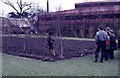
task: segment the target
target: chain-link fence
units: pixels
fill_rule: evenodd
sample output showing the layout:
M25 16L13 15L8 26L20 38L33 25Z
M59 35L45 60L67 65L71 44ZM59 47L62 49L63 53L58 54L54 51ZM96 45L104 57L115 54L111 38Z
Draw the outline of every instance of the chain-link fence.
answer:
M119 15L120 15L118 10L113 10L115 9L110 10L111 6L106 5L107 9L102 9L106 7L102 7L98 5L96 6L98 7L91 7L88 3L89 7L73 9L74 10L60 11L52 13L38 14L38 21L34 22L31 21L33 29L32 31L28 29L29 31L29 33L23 33L25 34L20 33L16 33L16 34L13 32L13 28L8 30L12 30L12 35L11 33L7 34L5 34L1 37L3 38L2 45L3 52L10 54L34 58L39 59L41 59L45 57L47 52L49 52L47 39L47 35L48 33L52 33L52 39L54 40L54 44L53 44L56 55L57 56L49 56L55 58L56 60L64 57L67 58L76 57L85 55L89 54L93 54L95 51L96 46L95 45L94 39L85 39L88 38L93 38L97 30L98 26L102 25L105 29L108 25L111 29L113 29L116 36L118 37L120 32L119 24L120 26L119 19ZM14 29L15 30L18 28Z
M45 57L47 52L49 52L49 49L48 48L46 36L42 36L30 35L13 35L9 36L11 35L7 35L2 37L3 41L2 42L2 49L4 53L15 55L27 57L32 58L40 59ZM50 54L50 57L52 57L56 59L61 59L61 57L69 58L73 57L77 57L81 56L82 53L84 55L93 54L95 50L95 43L92 39L92 41L86 40L77 40L65 38L62 38L62 39L58 37L52 37L54 40L54 50L56 54L56 56L51 56ZM62 48L62 53L61 51ZM62 41L62 45L61 43Z

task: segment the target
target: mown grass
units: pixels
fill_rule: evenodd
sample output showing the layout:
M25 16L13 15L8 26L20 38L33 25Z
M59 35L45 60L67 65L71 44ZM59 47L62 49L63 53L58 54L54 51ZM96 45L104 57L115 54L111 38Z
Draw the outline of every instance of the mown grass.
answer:
M94 55L90 55L83 57L69 59L53 62L45 62L38 60L31 59L15 56L4 54L2 54L2 75L5 76L117 76L118 74L118 51L116 51L115 54L115 59L113 60L104 61L103 63L93 63L94 57Z
M1 35L4 37L13 37L24 38L28 37L33 38L47 38L47 36L39 35L35 35L31 34L33 35L29 34L31 35L21 34L16 34L18 35L14 34L10 34L12 35ZM95 41L95 39L93 38L86 38L72 37L63 37L57 36L53 36L52 35L53 39L57 39L68 40L80 40L91 41Z

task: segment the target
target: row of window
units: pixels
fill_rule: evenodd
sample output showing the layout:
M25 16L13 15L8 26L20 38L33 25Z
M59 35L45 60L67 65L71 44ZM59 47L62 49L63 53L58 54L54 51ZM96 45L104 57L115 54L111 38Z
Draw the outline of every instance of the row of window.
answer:
M81 16L69 16L65 17L65 20L78 20L81 19L79 20L86 19L107 19L105 18L109 19L120 18L120 14L105 14L103 15L93 15Z
M77 20L90 19L113 19L120 18L120 14L105 14L101 15L91 15L77 16L78 15L74 16L66 16L60 19L63 20ZM59 19L56 17L45 17L47 18L43 17L39 19L42 21L53 21Z
M120 5L120 2L110 2L106 3L102 3L90 4L80 4L82 5L77 4L76 3L75 8L81 8L86 7L90 7L103 6L107 6L111 5L109 6L116 5Z
M119 7L118 6L114 6L112 7L108 7L110 8L104 7L99 8L95 9L97 8L93 8L89 9L91 8L80 9L80 12L92 12L105 11L112 11L119 10Z

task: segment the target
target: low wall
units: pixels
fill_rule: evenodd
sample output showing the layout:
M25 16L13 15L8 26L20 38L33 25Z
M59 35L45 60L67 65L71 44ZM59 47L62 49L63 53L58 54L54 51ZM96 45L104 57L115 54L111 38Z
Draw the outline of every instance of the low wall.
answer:
M39 59L45 56L45 53L49 51L48 50L47 41L45 37L19 37L15 36L17 37L9 36L5 36L3 37L2 38L2 48L3 52L8 54L17 55L25 57L29 57ZM62 40L57 38L53 39L55 40L54 43L54 47L56 54L56 56L54 57L56 60L60 59L61 48L60 44L61 46L61 40L62 42L62 46L63 52L65 59L74 57L78 57L82 55L84 55L93 54L95 51L96 46L94 41L84 40L78 40L62 39Z

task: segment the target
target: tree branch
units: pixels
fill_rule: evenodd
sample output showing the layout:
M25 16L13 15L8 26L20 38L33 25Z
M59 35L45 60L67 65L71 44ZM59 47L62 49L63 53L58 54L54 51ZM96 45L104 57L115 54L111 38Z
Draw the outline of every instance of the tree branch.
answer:
M19 13L19 12L12 3L8 0L3 1L3 0L2 1L3 3L12 7L15 11Z
M30 6L26 9L22 11L25 12L28 10L30 10L31 6Z
M26 4L25 2L23 5L23 9L25 7L32 7L32 3Z
M32 3L23 2L23 0L17 0L16 4L17 4L19 8L15 7L13 3L11 2L9 1L11 0L1 0L4 4L8 5L14 9L17 13L22 15L22 13L28 11L26 10L30 10L30 9L32 6L31 7Z
M22 1L20 0L18 0L17 3L20 10L20 14L21 14L23 9L22 6Z

